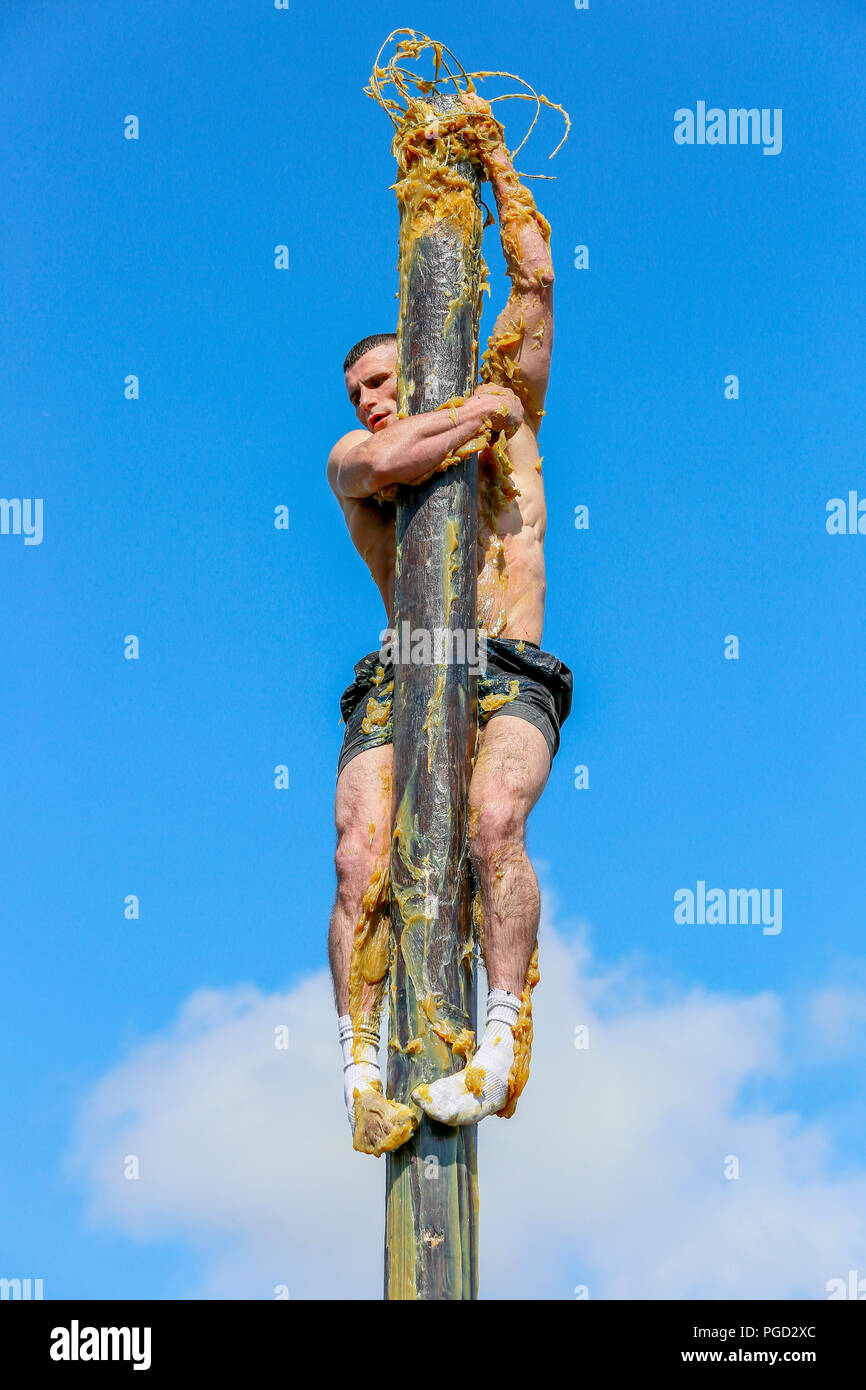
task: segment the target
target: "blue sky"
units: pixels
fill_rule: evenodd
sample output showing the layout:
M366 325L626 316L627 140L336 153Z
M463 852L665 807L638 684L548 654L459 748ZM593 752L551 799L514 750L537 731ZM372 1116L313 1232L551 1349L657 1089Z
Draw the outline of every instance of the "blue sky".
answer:
M70 1169L72 1137L102 1080L168 1030L198 990L296 999L323 967L332 886L332 804L341 690L382 627L378 595L348 539L324 474L330 444L353 424L339 365L356 338L394 326L397 239L389 122L361 90L389 29L407 24L447 41L466 67L516 71L571 113L572 135L550 165L561 122L545 112L517 167L557 177L531 186L552 228L557 279L554 366L541 439L549 507L547 646L575 670L575 707L529 837L565 953L590 939L593 965L609 982L626 969L643 999L776 999L782 1067L742 1066L737 1102L821 1125L824 1179L854 1173L864 1140L863 830L866 795L864 584L866 536L828 536L826 502L866 486L863 391L862 148L866 14L860 3L744 0L732 10L647 0L517 3L333 5L141 0L118 15L102 4L8 0L0 16L0 122L4 171L1 495L45 500L42 544L0 535L2 667L4 1135L0 1149L0 1275L44 1277L47 1296L185 1297L207 1285L205 1239L176 1214L143 1230L92 1214L96 1169ZM782 888L784 930L675 925L672 894L702 879L710 886ZM697 104L783 109L783 150L674 143L674 110ZM491 229L489 328L508 286ZM529 106L498 106L512 146L524 134ZM601 1014L637 1007L608 988ZM329 1107L341 1106L337 1042ZM273 768L289 765L291 788L274 790ZM123 918L128 893L141 898L140 921ZM122 138L127 114L140 116L140 139ZM124 660L124 637L140 637L140 660ZM589 790L573 788L575 765L590 767ZM123 398L127 374L140 377L140 400ZM575 245L589 246L589 270L573 268ZM739 636L739 661L723 659L727 634ZM287 533L272 526L279 503L291 509ZM275 245L289 246L290 269L274 269ZM727 374L739 376L740 399L724 399ZM573 527L576 505L589 506L589 530ZM568 1298L540 1267L536 1286Z

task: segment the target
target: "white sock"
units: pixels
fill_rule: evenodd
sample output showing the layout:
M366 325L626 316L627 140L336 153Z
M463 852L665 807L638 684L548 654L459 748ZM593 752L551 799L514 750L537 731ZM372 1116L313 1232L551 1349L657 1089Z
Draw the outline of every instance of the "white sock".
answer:
M343 1056L344 1084L344 1095L350 1127L354 1137L355 1128L355 1091L376 1090L381 1091L381 1076L378 1057L379 1049L379 1025L377 1015L362 1015L359 1021L357 1048L354 1044L354 1033L351 1015L345 1015L338 1018L339 1037Z
M514 1056L513 1028L518 1018L520 999L507 991L495 989L488 993L487 1025L478 1048L469 1066L453 1075L414 1089L413 1099L433 1118L443 1123L454 1125L475 1123L503 1107L508 1095L508 1080Z
M488 1026L492 1021L502 1022L513 1029L517 1021L521 1002L519 997L505 990L491 988L488 992L487 1007L487 1020Z

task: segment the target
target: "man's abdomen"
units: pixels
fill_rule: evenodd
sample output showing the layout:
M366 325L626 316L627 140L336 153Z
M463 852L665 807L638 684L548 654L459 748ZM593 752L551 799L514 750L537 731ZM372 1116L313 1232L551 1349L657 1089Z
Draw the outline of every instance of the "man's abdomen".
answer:
M491 536L484 545L483 562L478 581L478 627L491 636L526 640L540 644L542 636L546 585L543 546L533 527L524 527L520 534Z

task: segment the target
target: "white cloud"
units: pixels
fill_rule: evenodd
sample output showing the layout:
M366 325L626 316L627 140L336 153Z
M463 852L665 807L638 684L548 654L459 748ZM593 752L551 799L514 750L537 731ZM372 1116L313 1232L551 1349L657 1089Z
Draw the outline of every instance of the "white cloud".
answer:
M535 993L536 1036L531 1080L513 1120L489 1119L480 1128L482 1297L570 1298L575 1285L588 1284L591 1298L822 1298L827 1279L866 1269L866 1169L836 1174L829 1130L742 1097L743 1089L782 1071L783 1003L771 993L741 998L700 989L652 991L636 966L594 969L585 935L567 940L547 921L542 934L542 981ZM384 1163L354 1154L343 1109L336 1027L328 982L322 972L286 994L267 995L249 986L193 994L165 1034L137 1048L94 1086L81 1108L71 1163L87 1185L90 1220L139 1240L183 1237L200 1252L205 1275L189 1296L272 1297L275 1284L287 1284L293 1298L381 1298ZM288 1052L274 1048L274 1029L285 1023L291 1032ZM575 1025L589 1026L589 1049L574 1049ZM731 1154L739 1161L739 1179L726 1181L723 1166ZM140 1179L124 1178L124 1158L139 1158Z
M862 1055L863 1044L866 1033L866 988L854 983L848 983L841 985L829 985L817 991L811 1002L810 1018L817 1046L838 1056L856 1051Z

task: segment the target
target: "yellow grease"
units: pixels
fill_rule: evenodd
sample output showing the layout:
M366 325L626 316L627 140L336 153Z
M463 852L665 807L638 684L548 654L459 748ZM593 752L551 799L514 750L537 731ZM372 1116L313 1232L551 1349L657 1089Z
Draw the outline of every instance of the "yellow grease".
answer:
M502 694L494 693L485 697L479 701L480 708L486 712L491 712L499 709L516 698L519 693L519 684L516 679L509 682L509 692Z
M357 1063L363 1028L375 1024L377 1032L382 991L381 986L390 965L390 909L389 901L390 863L386 860L374 872L363 899L361 914L354 933L349 978L349 1007L353 1030L353 1058ZM357 1151L379 1156L397 1148L407 1141L419 1124L415 1110L381 1095L381 1083L375 1083L372 1090L355 1091L355 1126L353 1146ZM374 987L374 1009L369 1014L362 1012L366 987ZM385 774L382 783L390 785L390 774Z
M414 1110L409 1107L385 1098L379 1089L360 1091L354 1091L355 1103L355 1126L353 1146L356 1151L371 1154L378 1157L399 1147L409 1139L418 1126L418 1119Z
M394 186L401 210L400 251L401 266L412 242L446 218L461 230L468 246L480 234L478 209L471 187L454 166L467 159L486 174L486 161L495 150L506 148L504 129L489 110L457 106L444 113L423 98L446 80L445 45L421 33L406 28L395 30L385 44L403 34L386 66L379 66L380 49L365 93L384 108L396 128L392 149L398 162L398 179ZM535 206L533 195L513 168L499 169L497 183L501 240L512 285L516 317L498 324L483 356L482 379L510 385L522 399L531 419L539 422L544 412L533 411L523 392L515 351L519 351L526 325L519 305L527 294L548 291L553 280L550 259L530 269L523 262L519 231L532 223L549 246L551 225ZM536 102L536 113L519 150L534 127L542 105L563 115L566 131L550 157L554 155L568 137L571 123L567 112L515 74L482 70L464 74L465 92L476 93L475 80L491 76L513 78L525 90L507 95ZM404 66L404 59L416 60L424 50L432 50L436 70L432 83ZM489 272L482 258L476 291L479 314L484 291L489 291ZM466 284L463 296L448 303L448 320L473 289ZM398 402L398 415L407 414L406 401L414 392L414 383L407 383L403 402ZM543 322L533 335L533 347L540 346L545 332ZM399 99L385 96L383 88L392 85ZM401 315L405 305L403 298L406 276L401 276ZM493 223L492 213L486 209L485 227ZM501 439L498 454L505 455L505 441Z
M482 151L501 146L503 133L497 122L464 108L439 113L422 96L408 96L392 145L398 166L398 177L394 187L400 209L400 306L398 340L405 320L408 270L416 241L444 222L455 228L462 245L478 249L479 275L473 276L471 255L462 264L462 284L448 306L444 332L458 308L475 298L479 314L485 287L489 289L489 271L480 254L482 226L471 180L458 170L457 163L467 160L482 168ZM485 482L494 491L487 509L494 514L501 497L516 498L517 490L506 481L511 471L504 431L494 431L490 418L484 418L477 435L451 451L432 472L441 471L477 452L482 454L490 472ZM497 380L510 385L508 347L519 349L521 333L496 336L487 350L491 357L489 381L497 366L501 368ZM398 376L398 417L408 415L415 382L403 383ZM437 408L449 410L453 424L457 422L456 409L465 399L456 395ZM520 198L508 201L509 216L513 219L526 213ZM383 69L375 69L371 85L386 74ZM378 495L397 495L393 484ZM408 49L397 49L415 57L414 39ZM516 181L534 209L533 196Z
M446 158L472 157L472 143L477 163L481 140L501 145L504 131L492 118L485 132L473 111L470 122L460 112L443 115L410 94L409 82L422 94L431 92L443 77L443 45L411 30L398 30L393 34L410 34L398 44L395 56L382 68L377 55L367 93L385 109L396 127L395 150L398 160L398 197L401 206L399 335L405 316L409 261L413 240L443 216L468 219L463 231L476 234L477 205L450 173L435 174L426 192L419 177L425 157L442 166ZM423 998L427 976L426 943L430 923L425 891L429 876L418 852L417 828L399 814L394 843L412 881L394 894L404 925L401 943L416 1003ZM415 1231L405 1219L407 1203L404 1186L394 1184L388 1194L388 1221L391 1237L388 1249L389 1298L417 1298ZM514 498L518 492L508 481L510 469L504 432L491 441L489 427L478 464L487 463L489 475L480 486L479 516L496 513L489 491ZM459 1225L444 1231L423 1230L421 1239L432 1248L444 1239L457 1254L457 1298L467 1288L473 1297L478 1271ZM405 58L415 59L426 49L434 50L435 82L424 82L402 65ZM507 382L518 376L508 371L506 343L497 347L495 334L484 369L491 374L499 368ZM398 416L405 417L416 386L411 381L401 385L398 375ZM475 288L479 311L485 289L489 290L487 267L483 263ZM540 104L560 110L565 118L567 137L570 121L563 109L528 88L540 111ZM468 1219L471 1230L477 1217L477 1182L472 1174L469 1196L475 1216ZM511 222L530 211L512 203L508 211ZM381 85L392 84L401 100L388 99ZM491 74L465 74L466 91L476 91L472 78ZM473 920L480 926L480 902L473 900ZM535 274L540 287L544 284L543 267ZM448 315L456 312L458 301L448 304ZM429 1086L423 1085L420 1094L429 1098ZM394 560L399 574L399 546ZM423 139L427 127L434 140ZM398 361L403 355L398 341ZM493 221L488 211L486 226ZM412 134L413 124L422 128Z
M464 1027L458 1002L454 1000L454 1007L443 1004L442 1008L455 1014L454 1021L442 1017L428 977L427 962L427 945L435 918L436 904L430 893L430 858L419 853L417 826L409 813L411 798L407 791L396 812L393 846L406 871L409 882L392 884L392 894L397 904L402 922L400 947L411 986L408 998L415 1003L418 1044L411 1052L424 1052L441 1072L447 1071L450 1060L447 1048L456 1049L465 1057L474 1045L474 1036ZM429 1026L429 1032L422 1027L425 1018Z
M349 977L349 1009L353 1026L353 1059L357 1061L365 986L380 986L388 971L389 957L389 897L390 865L386 860L376 868L363 898L361 913L354 930ZM373 990L379 996L375 1010L377 1018L382 990Z
M406 320L408 274L417 241L445 222L456 228L461 244L480 253L481 216L471 181L456 166L464 160L483 166L482 154L503 144L502 127L490 116L463 108L440 112L423 96L432 86L416 81L417 93L412 95L395 61L386 68L375 66L368 92L388 110L397 127L392 148L399 171L394 187L400 209L400 306L398 334ZM417 861L416 829L401 806L395 827L394 846L409 873L410 883L395 891L403 922L403 951L416 996L434 1034L445 1044L469 1057L475 1036L440 1017L426 980L425 945L429 927L427 900L429 865ZM519 235L521 225L533 219L548 240L550 227L537 211L531 194L513 174L500 208L500 231L517 302L489 340L481 373L484 380L512 387L520 396L519 352L526 329L519 294L525 290ZM443 468L476 452L480 453L479 521L494 530L498 512L520 494L509 479L512 472L504 431L494 431L488 417L475 438L458 447L439 467ZM383 978L388 962L377 936L376 912L380 891L387 888L387 875L371 885L356 935L350 996L358 1008L361 980ZM468 255L459 290L447 306L446 330L459 308L475 297L478 310L490 276L482 259L480 275L472 277L472 254ZM440 723L445 671L440 670L423 729L428 735L428 768L430 763L434 733ZM397 58L414 58L426 48L433 47L439 73L443 46L415 34L398 45ZM409 415L415 383L398 374L398 416ZM508 694L488 696L481 704L486 713L515 699L519 685L513 681ZM444 580L449 611L453 598L450 558L458 548L455 528ZM405 104L385 99L380 91L382 81L393 81ZM500 575L505 569L504 547L501 542L491 558ZM488 632L501 631L505 621L504 606L488 625ZM379 728L387 716L368 706L367 717ZM455 423L459 397L444 403ZM407 1044L407 1049L423 1046L420 1037ZM545 283L541 267L537 278L540 287Z
M433 995L429 993L420 1000L422 1010L427 1018L433 1033L451 1049L452 1055L470 1060L475 1050L475 1036L473 1030L464 1027L458 1031L451 1022L439 1016ZM420 1038L415 1041L422 1043ZM417 1050L423 1050L420 1045Z
M502 1109L496 1112L501 1118L510 1118L516 1109L517 1103L529 1077L533 1032L531 995L540 977L538 965L538 945L536 941L528 966L523 990L521 996L518 1018L513 1030L514 1042L514 1056L508 1079L508 1098Z
M480 889L473 894L472 907L472 922L475 936L483 955L484 947L484 927L483 906ZM473 838L473 832L470 812L470 838ZM477 833L477 819L476 824L475 833Z
M503 539L495 533L494 523L480 512L479 520L486 540L480 540L479 549L483 544L482 565L477 580L479 627L492 637L498 636L505 627L507 619L506 605L508 570L506 553Z
M367 92L387 110L397 126L392 147L399 170L394 187L400 209L400 306L398 337L405 319L408 270L416 242L444 222L456 228L462 244L479 250L480 279L470 284L471 257L464 262L461 286L447 307L446 330L459 306L470 301L475 292L479 313L484 289L489 289L489 271L480 254L482 227L471 181L456 166L464 160L484 171L484 156L504 147L504 131L490 113L460 107L442 113L423 98L432 87L392 62L385 69L375 66ZM534 198L513 170L502 170L499 178L500 232L513 289L508 309L499 319L482 358L481 380L513 388L532 419L532 410L521 379L518 358L527 327L522 306L536 279L544 288L549 269L542 264L533 274L523 268L520 228L532 222L549 244L550 225L535 206ZM475 453L479 453L479 537L496 532L499 513L521 494L511 480L512 470L504 431L494 431L488 416L475 437L452 450L431 473L444 470ZM498 558L500 601L492 597L482 602L479 627L493 637L499 635L508 623L504 600L507 572L504 553ZM437 62L441 62L442 46L414 31L397 45L397 57L416 58L425 48L432 48ZM398 416L407 416L415 383L399 381ZM381 83L393 82L406 105L383 98ZM437 408L448 410L453 424L457 422L457 408L465 399L456 395ZM396 496L396 484L381 492L381 498ZM451 609L450 577L446 576L446 602ZM417 85L417 95L410 95L406 77ZM538 347L543 336L543 326L532 335ZM470 78L466 90L476 90Z
M362 729L364 733L370 734L386 725L390 714L392 703L390 699L381 702L372 697L367 702L365 717L362 722Z
M438 666L434 690L428 701L428 710L421 730L427 734L427 768L429 773L432 769L433 741L433 731L440 732L441 726L443 705L442 698L444 693L447 671L445 666Z
M549 247L551 225L537 209L531 191L521 183L519 175L511 168L503 168L500 164L497 176L500 236L512 289L508 305L498 321L482 356L481 374L482 380L507 386L519 396L531 424L538 424L543 413L534 409L521 374L519 358L526 332L524 306L537 301L538 292L548 293L553 280L552 264L548 251L543 262L531 269L526 265L520 241L521 228L531 224L540 232L543 243ZM502 144L501 129L492 117L478 112L477 137L489 151ZM532 335L532 347L540 348L544 335L544 320Z
M475 1038L474 1031L469 1029L463 1029L457 1036L451 1045L453 1056L463 1056L467 1061L470 1061L475 1051Z
M458 525L454 519L449 519L446 523L445 531L446 551L445 588L445 626L449 627L454 598L454 580L460 562Z
M398 175L394 188L400 210L399 261L401 267L398 330L398 361L402 361L402 324L406 322L409 270L418 240L442 229L455 231L458 243L467 249L461 267L461 281L447 309L446 328L460 307L480 300L479 277L475 271L475 251L480 252L482 231L480 210L476 201L473 181L456 166L470 158L473 146L470 113L462 108L440 113L422 94L409 97L391 147L397 161ZM398 373L398 412L410 410L415 383L404 381ZM448 467L455 459L447 459L439 467Z
M464 1083L468 1091L477 1097L481 1097L486 1076L486 1071L483 1067L475 1066L471 1066L466 1071L464 1075Z

